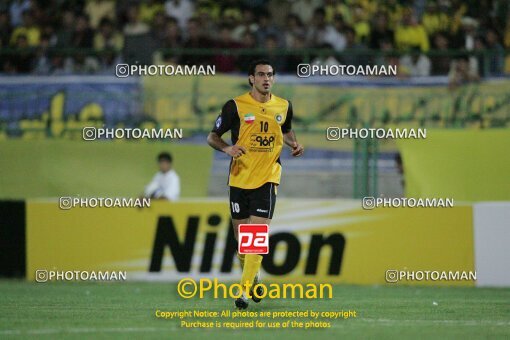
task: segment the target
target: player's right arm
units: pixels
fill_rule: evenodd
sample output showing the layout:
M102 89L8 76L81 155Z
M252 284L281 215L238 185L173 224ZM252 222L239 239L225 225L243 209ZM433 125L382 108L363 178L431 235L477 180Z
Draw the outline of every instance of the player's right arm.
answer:
M210 146L219 151L224 152L231 156L235 158L239 157L246 153L246 151L244 147L236 145L230 145L224 141L221 137L225 132L234 128L236 118L238 120L236 103L232 100L230 100L223 106L221 114L218 117L215 122L215 125L213 129L209 134L207 138L207 141Z
M158 182L158 174L156 174L153 178L151 182L147 185L144 191L144 196L147 197L153 197L153 196L157 190L159 185Z

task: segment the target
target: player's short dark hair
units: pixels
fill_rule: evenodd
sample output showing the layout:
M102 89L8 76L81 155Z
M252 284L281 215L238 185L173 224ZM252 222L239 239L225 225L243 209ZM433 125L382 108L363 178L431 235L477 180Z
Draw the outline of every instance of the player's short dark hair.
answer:
M250 64L249 69L248 75L251 76L255 76L255 71L257 66L260 65L268 65L272 67L273 69L273 75L277 73L276 72L273 65L272 64L269 60L261 59L259 59L254 61ZM248 79L250 86L253 86L253 83Z
M168 162L172 163L172 155L170 153L166 152L161 152L158 156L158 162L163 161L168 161Z

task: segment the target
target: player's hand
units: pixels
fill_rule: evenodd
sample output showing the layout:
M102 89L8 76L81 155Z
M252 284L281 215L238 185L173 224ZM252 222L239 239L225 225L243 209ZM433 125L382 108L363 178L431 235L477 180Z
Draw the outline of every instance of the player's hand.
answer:
M242 155L246 153L246 149L244 147L236 145L231 145L233 146L229 146L223 149L223 151L232 157L235 158L241 157Z
M298 157L304 154L304 147L298 143L297 142L293 142L295 143L291 146L292 150L292 156L297 157Z

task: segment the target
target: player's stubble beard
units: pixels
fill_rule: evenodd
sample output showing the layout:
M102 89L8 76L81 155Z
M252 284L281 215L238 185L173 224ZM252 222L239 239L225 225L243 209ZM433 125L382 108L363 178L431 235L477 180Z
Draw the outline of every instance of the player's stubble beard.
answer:
M255 91L259 93L259 94L263 96L267 96L270 95L271 90L272 86L271 84L267 84L269 85L267 88L267 89L263 87L264 84L259 85L261 86L257 86L256 83L253 87Z

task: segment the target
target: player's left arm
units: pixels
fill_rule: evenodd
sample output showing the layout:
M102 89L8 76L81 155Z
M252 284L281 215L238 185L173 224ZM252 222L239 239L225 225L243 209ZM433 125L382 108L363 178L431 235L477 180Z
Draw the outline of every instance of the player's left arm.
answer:
M288 101L289 104L285 122L281 127L282 130L284 143L292 148L292 156L298 157L304 154L304 147L298 143L295 133L292 129L292 122L293 112L292 105L290 101Z

